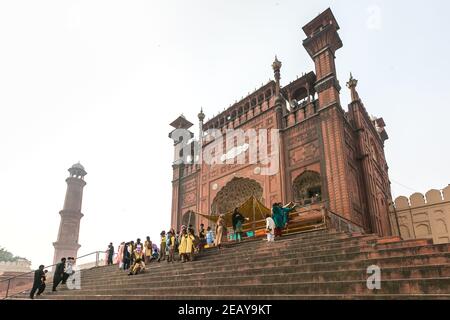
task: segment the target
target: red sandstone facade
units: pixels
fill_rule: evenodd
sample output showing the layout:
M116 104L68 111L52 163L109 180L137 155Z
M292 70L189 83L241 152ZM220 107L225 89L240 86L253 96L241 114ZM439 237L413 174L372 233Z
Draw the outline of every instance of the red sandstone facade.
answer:
M328 9L302 28L306 35L303 45L315 63L315 72L310 72L286 86L280 87L280 73L281 63L276 59L273 65L275 80L268 83L212 119L203 124L204 113L199 114L201 136L208 129L220 129L224 134L226 129L280 129L280 170L275 175L267 176L259 175L260 165L256 164L188 164L174 163L171 225L176 229L182 224L190 223L197 227L202 222L208 225L208 221L199 221L191 211L207 214L216 214L238 205L253 193L269 207L274 202L295 202L303 204L322 202L331 211L371 232L386 236L391 233L388 215L391 196L387 165L384 153L384 142L387 138L383 120L370 118L356 91L357 80L351 78L347 85L353 96L347 112L343 109L340 99L341 87L337 78L335 60L335 52L343 46L338 33L339 26L332 12ZM189 128L193 125L181 116L171 124L176 128ZM215 142L204 137L201 142L204 149ZM178 142L175 142L176 153Z

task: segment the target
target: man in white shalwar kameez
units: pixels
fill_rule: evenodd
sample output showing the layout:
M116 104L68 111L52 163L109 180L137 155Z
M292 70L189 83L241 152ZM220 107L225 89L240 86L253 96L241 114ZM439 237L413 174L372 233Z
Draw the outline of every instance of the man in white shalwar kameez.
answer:
M270 242L274 242L275 240L275 223L272 217L268 214L266 217L266 227L267 241Z

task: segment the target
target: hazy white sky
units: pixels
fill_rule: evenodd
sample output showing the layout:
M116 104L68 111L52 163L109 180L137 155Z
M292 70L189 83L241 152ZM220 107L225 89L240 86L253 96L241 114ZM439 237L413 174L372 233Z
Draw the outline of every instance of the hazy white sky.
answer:
M30 258L34 265L51 263L53 256L52 242L56 240L66 188L67 169L79 160L87 170L79 255L106 248L107 244L149 235L155 240L161 230L168 228L170 220L172 144L167 135L170 130L169 123L182 113L197 124L196 115L202 105L208 119L273 77L270 66L276 53L283 63L282 85L304 73L313 70L313 64L301 44L305 36L300 28L326 8L331 7L341 27L340 33L345 47L337 53L337 69L343 90L342 103L347 106L349 95L344 85L351 70L359 82L359 92L370 114L384 117L390 138L385 144L394 196L444 187L450 182L450 153L448 147L450 48L446 31L450 4L447 0L414 1L236 0L91 1L0 1L0 244L15 254Z

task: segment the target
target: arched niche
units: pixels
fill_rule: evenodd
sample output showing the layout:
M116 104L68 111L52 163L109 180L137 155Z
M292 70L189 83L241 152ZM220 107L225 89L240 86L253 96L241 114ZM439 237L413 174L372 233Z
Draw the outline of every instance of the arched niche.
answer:
M321 201L322 199L322 184L321 177L319 173L314 171L306 171L296 177L293 183L293 197L295 202L305 205Z
M196 214L191 210L189 210L185 212L182 217L182 225L184 225L188 227L190 225L194 226L195 229L196 223Z

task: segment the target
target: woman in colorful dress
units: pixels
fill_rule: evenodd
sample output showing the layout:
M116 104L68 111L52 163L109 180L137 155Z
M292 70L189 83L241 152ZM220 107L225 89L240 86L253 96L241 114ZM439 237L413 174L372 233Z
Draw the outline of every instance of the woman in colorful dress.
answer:
M118 254L117 254L115 263L119 265L119 269L122 269L123 265L123 258L124 252L125 242L123 242L119 245L118 250Z
M288 222L289 212L291 212L296 207L290 208L283 208L281 203L274 203L272 209L272 217L275 223L274 237L276 238L282 236L282 230L287 226Z

